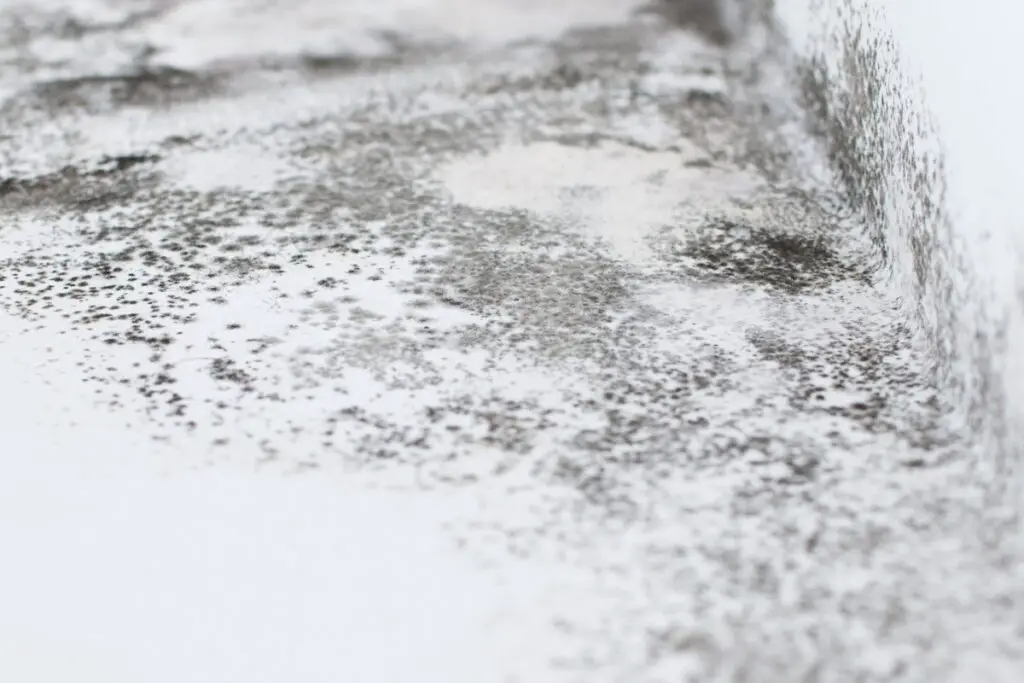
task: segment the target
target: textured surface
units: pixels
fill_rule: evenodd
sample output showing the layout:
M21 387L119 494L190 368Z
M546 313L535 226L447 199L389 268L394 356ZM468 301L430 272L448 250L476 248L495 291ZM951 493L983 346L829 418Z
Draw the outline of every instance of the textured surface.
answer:
M435 594L422 624L377 637L388 649L358 680L575 681L1015 680L1020 672L1017 564L997 510L987 504L964 445L943 429L939 399L918 374L925 362L873 279L874 253L828 195L792 174L770 131L745 123L742 85L725 69L724 48L667 22L688 16L620 1L460 3L95 1L6 4L0 19L0 301L3 307L4 470L15 473L29 462L74 463L75 471L144 468L254 471L252 491L288 475L350 491L386 491L412 510L405 521L388 501L344 522L330 514L301 533L334 540L388 509L388 549L365 560L365 583L425 572L422 553L393 540L438 532L475 585L488 585L490 618L452 609L465 583L446 579L400 590ZM24 582L4 581L0 600L23 596L0 624L16 631L34 608L24 593L54 591L34 583L34 542L103 528L116 514L87 505L56 527L8 524ZM470 673L450 668L457 646L403 675L387 667L450 618L500 651ZM344 664L304 660L265 674L267 680L345 680ZM279 630L300 617L284 567L264 587L281 595ZM14 520L32 496L14 473L3 510ZM131 628L108 627L104 652L134 647ZM363 621L327 617L319 628L343 639ZM179 491L161 503L187 517L190 499ZM203 495L254 496L240 483ZM223 631L238 627L245 613L224 610ZM212 527L237 534L245 516ZM130 499L141 521L150 501ZM215 502L196 506L219 521ZM151 619L178 618L154 606Z

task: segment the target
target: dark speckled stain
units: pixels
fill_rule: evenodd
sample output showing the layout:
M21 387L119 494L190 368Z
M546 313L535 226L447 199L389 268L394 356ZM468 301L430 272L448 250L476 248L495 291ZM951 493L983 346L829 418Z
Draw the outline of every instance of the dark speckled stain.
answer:
M84 170L69 165L54 173L25 179L7 178L0 180L0 209L8 211L23 209L37 209L41 206L51 206L72 211L77 210L95 210L111 207L137 197L145 180L144 167L160 160L160 155L144 153L100 158L95 168Z
M415 88L311 118L289 130L288 152L310 172L266 192L182 190L156 170L159 162L196 148L231 144L196 131L137 152L35 177L0 179L0 209L16 215L51 209L77 218L75 256L42 247L0 261L0 305L41 326L52 316L106 344L143 352L131 368L110 369L97 356L84 359L80 373L116 411L131 391L145 397L148 419L166 435L210 427L210 444L226 451L247 437L229 417L257 406L272 428L261 447L269 460L295 458L287 438L312 433L319 447L300 454L304 468L354 453L368 469L390 463L415 468L425 486L463 484L528 463L538 489L554 482L582 502L568 514L638 527L653 506L663 505L680 537L708 532L692 526L690 514L724 515L719 538L649 548L640 553L655 577L689 595L699 586L776 610L779 575L795 576L809 598L797 616L817 619L816 586L829 588L827 551L847 562L870 562L858 549L871 530L861 516L849 524L848 500L827 515L822 499L851 479L873 477L878 450L906 448L920 457L906 460L916 470L934 466L925 456L952 444L938 425L943 409L909 363L890 365L886 360L912 349L906 328L852 318L845 329L811 343L769 323L735 331L751 356L686 319L641 302L645 286L712 287L732 285L767 293L778 307L796 307L843 284L869 291L870 272L835 248L843 228L816 219L753 225L715 215L664 255L657 275L643 275L558 223L515 209L486 211L455 204L431 178L440 165L469 153L487 153L509 140L588 146L611 140L644 148L644 141L623 139L622 128L639 112L651 113L706 149L705 166L737 169L765 148L743 146L752 136L735 117L730 95L692 90L653 97L642 92L641 79L659 67L644 53L654 41L635 26L588 43L582 32L567 37L531 68L509 77L497 69L466 69L459 87L434 86L466 109L425 114ZM36 103L61 113L202 103L235 87L230 74L142 73L127 77L99 77L38 87ZM283 302L301 333L318 330L329 352L300 354L275 385L268 380L281 339L254 336L228 304L239 287L284 274L309 277ZM551 405L512 395L499 384L465 390L431 368L428 350L486 351L491 363L514 357L545 375L572 374L582 386L566 386ZM366 370L393 391L438 391L410 421L345 395L348 368ZM394 326L376 330L356 313L353 283L381 283L411 300ZM711 481L726 474L747 477L710 503L674 495L670 483ZM326 79L388 67L339 57L302 57L306 69ZM526 553L548 533L572 533L555 511L531 534L512 527L503 531L511 552ZM672 624L647 631L652 662L695 645ZM216 388L207 397L187 394L180 358L189 355ZM214 311L220 326L192 350L181 340L200 312ZM717 35L713 16L672 4L674 21ZM309 418L283 409L315 399L305 389L330 389L330 408ZM449 331L432 328L434 308L469 314L476 322ZM750 367L764 368L769 386L757 400L746 401ZM820 521L823 531L802 538L784 526L796 515ZM698 557L709 569L709 579L664 578ZM764 548L818 570L772 569ZM821 397L843 388L859 391L856 401L827 405ZM694 74L719 73L713 55L692 65ZM692 611L697 622L722 616L706 603ZM265 130L246 130L251 139L293 125L269 120ZM309 265L325 255L338 261L329 273ZM742 634L768 637L744 615ZM387 375L397 365L415 370L412 378ZM392 270L413 273L406 281L388 281ZM5 108L0 123L22 114ZM458 467L486 458L485 467Z
M130 67L118 71L40 81L0 105L0 116L16 117L28 112L76 112L94 115L115 112L124 108L160 109L230 96L234 82L245 76L284 74L296 80L314 80L358 73L365 74L377 73L434 59L454 46L433 43L421 45L411 41L408 37L389 31L379 31L375 37L389 47L381 57L357 56L347 52L329 53L303 53L281 56L262 56L255 59L238 60L206 70L193 70L152 64L153 46L141 46ZM49 31L66 39L79 38L98 32L114 32L160 15L160 7L131 15L126 21L110 25L87 25L65 17L50 27Z
M378 254L373 233L335 229L327 222L334 207L348 207L356 224L385 220L380 234L390 239L393 258L428 243L445 247L443 255L417 265L418 276L435 300L495 320L462 332L459 343L533 348L547 364L586 357L607 368L597 380L607 384L606 397L612 405L638 401L654 405L640 422L598 405L609 426L598 436L580 437L590 449L635 442L641 460L678 448L680 434L656 426L659 412L680 413L691 394L729 391L730 361L712 345L687 373L663 379L656 370L625 361L615 346L623 342L588 333L633 306L634 274L555 225L546 225L522 212L483 212L463 207L450 208L406 169L432 168L423 158L442 160L462 153L492 149L513 130L525 140L556 139L563 144L594 145L608 138L605 133L537 134L564 115L564 92L570 91L597 132L633 110L638 101L616 95L635 91L637 80L652 68L642 55L643 36L632 30L575 32L556 48L552 66L508 81L482 72L460 92L491 115L485 118L449 114L400 120L394 108L415 105L411 102L369 103L348 115L353 124L374 122L385 112L394 123L350 126L344 138L355 173L335 166L336 142L330 133L306 135L302 157L326 170L312 179L265 195L233 191L205 194L166 187L151 167L161 156L149 153L99 160L93 169L66 168L44 177L2 180L0 203L8 211L50 206L101 219L82 222L80 238L93 249L65 267L56 257L28 255L6 265L0 278L18 282L10 306L28 316L44 313L59 300L78 300L88 304L63 314L79 325L103 325L97 336L110 345L144 344L158 360L192 318L198 301L221 302L234 284L297 267L315 250L347 254ZM710 218L700 235L668 261L675 277L708 283L740 281L790 294L813 291L841 279L862 278L853 265L843 262L824 241ZM60 111L102 101L111 107L165 106L217 97L223 76L143 69L134 74L41 84L35 91L44 106ZM730 104L724 95L696 90L658 103L685 132L699 139L721 126ZM171 372L131 378L142 394L165 402L173 422L186 425L191 408L174 392ZM322 72L362 72L387 65L341 57L303 57L305 67ZM257 393L252 375L227 357L210 362L211 377ZM675 3L670 10L676 23L696 22L713 36L715 18L699 7ZM537 103L524 109L504 109L487 103L514 95ZM691 432L720 429L698 415L686 420ZM260 236L232 234L246 220L266 228ZM332 277L335 287L364 274L355 269ZM642 343L643 329L625 326L618 333ZM169 293L162 308L143 293L153 290ZM744 150L710 149L713 157L743 156ZM583 95L579 86L600 81L604 89ZM169 141L173 150L200 142L195 138ZM506 246L525 244L532 250L510 253ZM323 226L296 234L295 225ZM700 74L714 67L694 64Z
M152 68L142 65L130 72L52 80L40 83L15 99L9 100L0 108L0 114L11 114L26 109L41 111L78 111L94 114L106 113L127 107L162 107L206 99L223 91L224 77L218 74L202 73L167 67Z
M642 324L622 326L614 339L590 332L632 308L636 276L579 238L521 212L478 211L467 207L448 207L434 192L420 188L412 169L432 167L421 160L494 149L513 129L526 140L552 138L534 132L563 115L563 92L597 78L624 60L644 65L635 35L611 53L570 37L552 68L505 83L483 73L462 92L492 114L486 119L455 114L352 127L344 139L352 155L343 169L334 162L335 144L329 133L307 135L301 155L327 172L269 194L226 191L208 194L169 188L150 168L161 157L152 153L99 160L93 170L69 168L38 178L4 180L0 200L10 211L52 205L101 219L82 223L80 238L92 247L72 264L32 254L5 265L0 279L17 281L9 306L28 316L43 314L62 299L88 303L63 314L75 325L102 325L96 336L111 345L146 345L156 363L192 319L199 301L223 302L232 285L300 266L315 251L400 257L409 250L431 244L443 247L442 254L415 266L424 290L440 303L473 312L492 322L460 331L459 344L533 349L540 362L554 365L586 358L606 368L596 376L610 405L586 408L602 415L607 428L578 437L584 453L628 446L635 462L664 462L665 454L687 449L686 438L703 434L707 453L743 452L712 435L732 430L734 423L712 424L699 413L685 416L695 392L703 396L732 391L732 362L711 343L686 373L665 378L657 368L622 357L620 347L645 344ZM707 283L740 281L790 294L814 291L838 280L862 278L855 267L842 261L825 241L711 218L698 237L667 261L676 278ZM631 111L636 101L614 95L632 90L645 68L614 72L593 95L573 94L598 130ZM196 410L174 390L173 370L121 379L164 408L153 413L187 428ZM722 124L728 101L691 92L674 105L673 119L696 138ZM214 96L207 80L178 72L133 79L143 92L164 92L149 105ZM209 363L212 378L269 399L271 392L257 390L252 374L225 355ZM336 229L328 222L332 209L348 207L356 224L384 220L380 233L395 246L378 252L374 232ZM488 107L487 100L512 95L528 98L537 104L522 110ZM607 137L596 131L582 136L554 135L561 144L596 145ZM379 102L352 111L348 120L359 123L378 119ZM626 417L616 406L637 403L647 406L647 418ZM367 274L357 267L331 277L335 287ZM232 234L246 220L263 226L260 236ZM806 386L793 387L793 410L806 407ZM878 422L883 405L849 417ZM168 293L162 306L143 293L154 290ZM713 157L742 156L743 150L711 150ZM297 235L294 225L321 226ZM188 147L194 140L174 140L174 147ZM128 107L132 98L123 97L114 104ZM110 84L100 78L81 87ZM708 455L699 449L690 456L700 460ZM878 361L866 356L860 364L870 366ZM388 443L408 443L396 434Z
M725 21L720 0L654 0L641 11L660 15L675 25L695 31L713 43L724 46L732 42L736 37L732 28Z
M419 44L406 35L387 30L378 30L375 34L376 39L387 46L381 56L371 57L342 52L334 53L310 53L300 54L297 58L271 59L265 57L258 60L256 64L240 64L235 68L296 69L301 73L314 78L335 76L354 73L374 73L409 65L435 58L443 51L455 47L450 44Z
M870 285L870 272L861 264L846 262L828 245L824 230L814 235L785 233L777 227L763 228L712 217L698 232L697 237L688 239L685 245L674 252L680 258L682 271L689 276L711 283L745 282L791 294L796 294L826 287L838 280L850 279Z
M531 92L539 89L555 91L571 90L595 78L596 72L567 60L559 62L549 70L538 74L533 74L513 76L501 74L481 84L480 91L486 95L500 93Z
M564 335L565 330L607 323L612 312L628 302L627 272L600 254L592 254L585 262L573 255L551 256L544 252L555 246L573 245L573 238L556 229L545 229L527 216L496 212L478 213L468 212L465 220L468 228L466 244L457 246L427 273L432 281L434 294L452 305L485 315L501 314L498 330L478 330L469 332L464 342L489 340L496 331L513 347L523 343L536 344L545 355L595 358L601 356L600 342L587 335ZM537 246L531 253L510 254L502 246L524 239ZM502 236L498 242L484 248L472 236L476 232ZM577 253L584 248L576 243Z

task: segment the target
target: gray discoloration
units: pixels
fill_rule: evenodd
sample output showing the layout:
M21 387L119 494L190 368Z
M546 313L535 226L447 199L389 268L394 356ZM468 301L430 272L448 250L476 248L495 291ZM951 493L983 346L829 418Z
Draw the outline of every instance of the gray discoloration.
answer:
M580 605L558 599L534 606L542 621L560 626L544 652L568 680L898 680L935 681L963 653L976 651L965 635L977 627L1012 643L1014 579L999 566L1006 547L984 545L974 531L988 524L977 481L966 470L966 444L948 432L942 400L923 369L928 359L873 278L878 264L855 224L832 209L840 200L762 156L774 150L770 131L745 118L736 94L744 82L723 69L724 52L664 24L636 22L463 58L455 47L423 51L415 68L393 56L316 62L313 76L288 71L275 85L270 67L194 73L174 83L141 80L134 96L99 91L135 76L81 76L66 86L86 101L32 99L55 81L24 71L30 83L0 109L0 127L37 139L57 127L63 134L43 151L0 139L0 207L0 301L24 330L61 330L69 342L49 359L69 383L87 383L100 410L133 417L148 434L201 461L238 461L291 470L346 470L439 498L468 491L480 505L472 515L451 519L451 533L480 561L548 563L591 588ZM520 179L498 161L509 148L529 166ZM452 169L472 162L465 187L454 187ZM574 582L552 578L556 594Z
M676 25L696 32L717 45L727 45L736 39L735 28L730 25L725 7L727 3L720 0L656 0L645 10L659 15Z

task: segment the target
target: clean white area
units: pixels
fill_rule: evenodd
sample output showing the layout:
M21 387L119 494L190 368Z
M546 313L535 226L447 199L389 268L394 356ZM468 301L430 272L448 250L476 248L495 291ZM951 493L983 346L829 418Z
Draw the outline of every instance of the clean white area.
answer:
M201 192L211 192L223 189L234 189L261 192L270 191L276 183L289 175L289 165L285 160L269 151L244 147L236 150L193 151L174 157L159 166L175 184Z
M73 476L74 469L42 468L34 477L22 471L0 483L0 537L4 538L0 627L0 676L24 683L63 680L81 682L151 681L219 683L225 681L472 681L486 680L496 652L487 652L480 609L487 606L485 586L459 560L429 519L434 510L407 495L360 493L318 478L283 480L212 473L167 479L137 476Z
M651 245L658 232L667 226L687 223L687 217L699 221L710 211L724 211L736 206L732 200L757 189L761 183L755 176L732 170L685 166L685 162L708 159L698 148L687 145L685 152L649 152L609 141L590 149L548 142L525 145L508 145L488 155L460 158L441 170L440 177L456 202L487 209L523 209L564 221L603 240L615 255L639 267L651 265L655 255Z
M69 338L32 332L0 313L0 376L4 377L0 501L0 680L21 683L170 683L396 682L479 683L524 665L544 647L541 632L498 635L497 609L508 603L494 581L458 552L442 528L458 499L373 489L337 476L288 477L227 466L190 472L181 467L181 453L168 453L108 411L92 409L87 386L67 385L43 360Z

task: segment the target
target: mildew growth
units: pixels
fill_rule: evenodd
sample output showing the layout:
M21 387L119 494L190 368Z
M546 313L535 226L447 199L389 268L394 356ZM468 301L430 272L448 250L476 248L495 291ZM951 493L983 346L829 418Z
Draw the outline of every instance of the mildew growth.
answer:
M132 200L136 194L142 191L147 180L145 170L136 167L151 165L161 158L156 154L145 153L100 158L94 168L80 169L69 165L56 172L30 178L6 178L0 181L0 207L6 211L37 210L42 207L55 208L73 212L107 208Z
M934 388L919 371L923 356L884 293L874 288L853 230L830 217L782 164L770 177L750 161L772 145L744 119L720 50L661 24L639 22L473 57L436 53L415 72L369 60L316 76L300 113L267 107L266 80L228 71L226 90L145 104L153 126L125 156L70 165L0 141L19 173L6 182L0 304L20 318L18 333L57 330L68 343L48 357L64 380L94 391L97 410L112 411L195 462L238 462L267 469L339 471L372 485L473 502L449 527L472 557L507 567L511 558L553 566L552 599L533 605L539 622L561 625L537 649L571 679L741 680L746 670L788 681L819 669L841 680L882 679L875 661L906 668L971 626L1012 618L995 596L1009 586L971 539L948 542L948 521L972 514L977 485L939 455L955 450ZM240 176L189 181L188 169L218 154L245 160L252 149L269 150L284 169L249 185ZM994 597L965 603L950 574L976 577ZM73 107L53 112L58 125L105 140ZM873 582L869 596L835 569L854 566ZM30 126L30 110L0 113L0 124ZM133 121L131 107L117 106L103 125ZM370 89L358 77L383 68L388 76ZM512 179L508 160L523 160L527 171ZM452 167L479 184L456 187ZM47 237L59 217L68 234ZM562 600L583 585L584 601Z
M728 3L720 0L655 0L647 5L643 11L661 16L676 25L694 31L711 42L721 46L730 45L737 37L736 32L738 27L732 25Z
M24 98L19 98L16 107L30 106L44 111L61 110L80 111L97 114L125 107L151 106L159 107L206 98L219 92L218 76L210 74L199 74L181 69L139 67L133 73L52 80L38 85Z
M686 275L705 282L747 282L793 294L828 286L837 280L850 279L870 283L869 275L860 264L847 262L829 246L824 230L815 235L801 234L788 234L777 227L767 229L722 219L713 218L674 250L673 255Z
M901 62L893 37L879 23L881 18L848 2L838 3L834 21L816 30L829 32L812 38L829 42L828 55L821 48L802 58L791 53L783 30L773 17L772 2L755 3L748 20L766 28L770 37L767 52L758 59L780 61L791 68L808 130L822 142L830 166L850 206L862 216L862 226L875 249L877 262L904 299L906 313L930 340L932 373L964 409L970 426L980 436L998 429L1001 400L991 362L1001 354L1002 342L988 330L994 329L987 306L969 289L954 285L971 270L954 236L945 205L945 161L933 143L938 132L926 113L929 105L919 83ZM978 319L961 320L961 312L968 310Z

